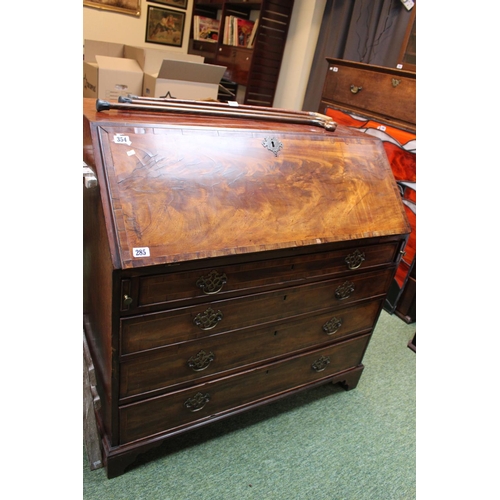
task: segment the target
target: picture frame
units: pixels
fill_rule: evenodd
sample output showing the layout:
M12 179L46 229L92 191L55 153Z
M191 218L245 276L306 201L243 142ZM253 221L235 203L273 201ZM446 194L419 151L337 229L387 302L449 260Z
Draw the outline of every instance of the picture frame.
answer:
M161 4L177 8L186 9L187 7L188 0L148 0L149 2Z
M83 6L88 7L120 13L131 15L138 17L141 15L141 0L83 0Z
M181 47L182 46L186 12L176 11L148 5L146 28L146 33L145 42Z

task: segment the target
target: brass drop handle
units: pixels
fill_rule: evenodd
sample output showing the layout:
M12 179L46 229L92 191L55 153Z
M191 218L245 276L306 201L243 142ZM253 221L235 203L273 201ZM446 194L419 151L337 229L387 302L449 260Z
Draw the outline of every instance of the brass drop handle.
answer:
M362 88L361 86L356 86L352 84L350 87L350 89L353 94L356 94L363 89Z
M340 285L339 285L335 291L335 298L339 300L344 300L350 297L354 291L355 290L353 282L347 281Z
M314 362L311 366L312 369L316 372L320 372L325 370L328 364L330 364L330 357L328 356L322 356Z
M210 394L208 393L203 394L199 392L193 397L188 399L184 402L185 408L192 412L197 412L204 408L206 404L210 401Z
M123 302L124 306L129 306L133 301L133 300L130 296L126 295L124 295L124 299Z
M332 335L336 333L340 328L342 325L342 319L334 316L333 318L332 318L323 325L323 331L328 335Z
M188 365L193 371L197 372L205 370L215 359L215 355L211 352L207 353L203 350L200 350L196 355L191 357L188 361Z
M227 277L225 273L219 274L216 270L212 270L206 275L201 277L197 280L196 285L201 289L204 294L209 295L216 294L221 291L224 286L227 282Z
M198 313L193 320L194 324L203 330L209 330L213 328L223 319L223 313L219 310L215 311L210 307L201 313Z
M348 255L345 259L345 261L349 270L353 270L358 269L365 260L365 254L359 251L360 250L355 250L354 252Z

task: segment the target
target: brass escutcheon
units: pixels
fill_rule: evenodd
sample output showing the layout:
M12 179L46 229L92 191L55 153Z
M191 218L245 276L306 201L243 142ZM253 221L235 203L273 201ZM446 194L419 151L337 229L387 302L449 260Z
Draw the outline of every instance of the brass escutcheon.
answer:
M274 137L266 137L262 143L262 145L270 151L274 153L275 156L277 156L279 151L283 148L283 144L278 140Z

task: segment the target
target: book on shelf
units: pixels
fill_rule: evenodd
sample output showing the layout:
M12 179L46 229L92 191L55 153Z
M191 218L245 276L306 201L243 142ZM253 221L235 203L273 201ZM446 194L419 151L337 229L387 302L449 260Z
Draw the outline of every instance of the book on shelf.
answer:
M233 41L233 45L244 47L248 47L248 42L255 22L248 20L239 18L235 18L235 23L233 27L233 34L234 38Z
M195 15L194 18L193 38L196 40L203 40L213 42L217 42L219 37L220 24L219 20L202 16Z
M226 16L224 24L224 33L223 42L224 44L242 47L251 47L250 41L256 22L232 16Z
M251 34L250 35L247 46L248 48L252 48L254 44L255 40L255 38L259 22L259 19L257 19L254 23Z

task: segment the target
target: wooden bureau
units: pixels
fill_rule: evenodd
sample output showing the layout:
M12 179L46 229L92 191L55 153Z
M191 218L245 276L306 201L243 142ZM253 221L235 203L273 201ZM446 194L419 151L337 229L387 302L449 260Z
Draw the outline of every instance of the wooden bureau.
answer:
M341 383L347 390L355 387L363 369L362 360L411 229L387 158L380 140L342 126L326 128L315 119L284 111L255 113L247 106L220 117L216 105L200 104L207 111L120 107L96 111L96 100L84 100L83 154L87 170L83 191L84 215L84 332L95 370L99 400L97 419L102 439L102 451L108 477L120 475L136 456L169 437L325 382Z

